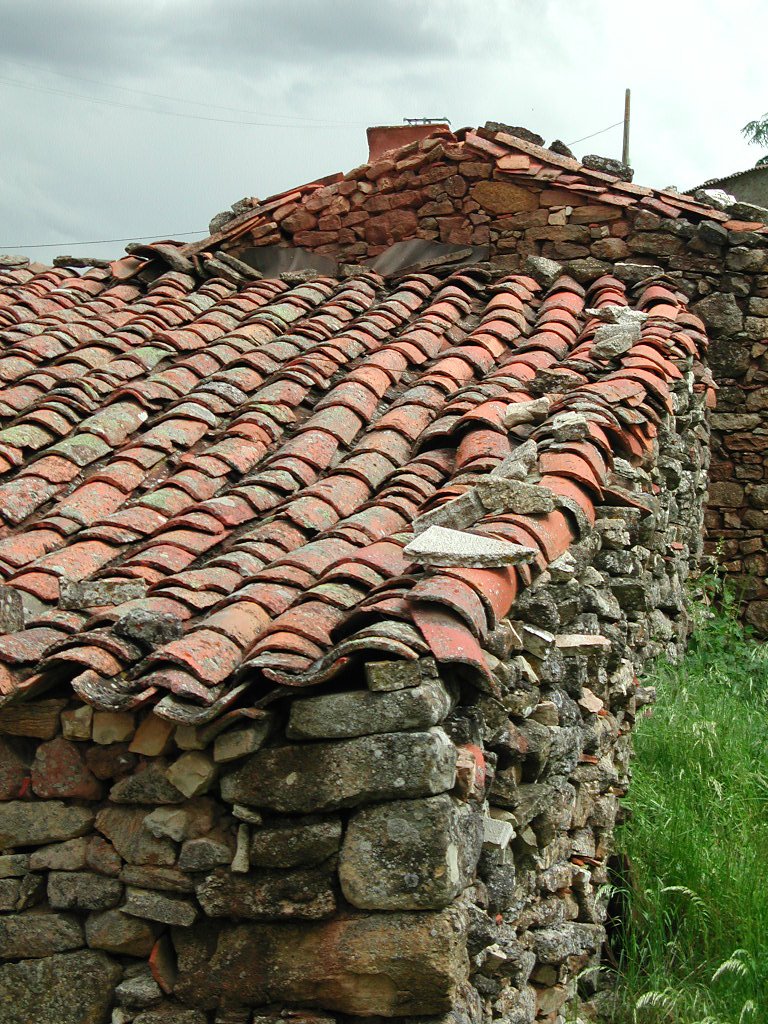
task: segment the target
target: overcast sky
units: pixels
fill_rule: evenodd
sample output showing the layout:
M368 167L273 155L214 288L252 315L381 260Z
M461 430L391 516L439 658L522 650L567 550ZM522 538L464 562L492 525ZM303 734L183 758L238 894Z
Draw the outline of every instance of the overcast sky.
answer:
M448 116L454 128L497 120L529 127L550 140L572 142L622 119L625 86L632 89L631 157L638 183L687 188L707 178L749 167L762 153L742 140L741 125L768 110L765 45L768 34L768 6L761 0L623 3L619 0L148 0L119 3L109 0L0 0L0 124L0 245L48 261L59 252L116 257L126 243L74 246L75 242L136 236L166 237L205 231L211 216L244 195L266 196L330 172L350 169L366 159L365 127L420 116ZM621 156L621 127L575 145L575 152Z

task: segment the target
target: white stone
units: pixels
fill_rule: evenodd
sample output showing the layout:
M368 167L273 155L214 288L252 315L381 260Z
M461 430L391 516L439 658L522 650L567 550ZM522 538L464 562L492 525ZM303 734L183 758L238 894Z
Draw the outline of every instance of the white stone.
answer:
M586 315L598 319L607 324L634 323L641 323L648 319L648 314L631 308L627 306L612 304L608 304L600 307L588 308L585 311Z
M531 401L514 403L508 406L504 416L504 426L508 429L520 424L540 422L545 419L549 412L551 401L549 397L545 396Z
M248 873L250 866L250 856L249 852L250 838L250 832L247 824L241 823L238 828L235 854L231 863L230 870L235 873Z
M554 639L555 645L561 653L569 655L574 654L590 654L610 650L612 644L606 637L588 634L559 634Z
M555 636L550 632L541 628L527 624L523 624L521 631L521 637L524 649L535 657L544 658L555 642Z
M537 550L503 540L437 526L432 526L409 543L403 552L413 560L423 564L443 566L493 567L527 563L535 559Z
M577 566L576 560L570 552L566 551L559 557L549 564L548 569L553 582L567 582L575 577Z
M505 820L500 820L494 817L486 817L483 821L483 846L495 848L502 850L506 849L515 835L514 829L511 823Z

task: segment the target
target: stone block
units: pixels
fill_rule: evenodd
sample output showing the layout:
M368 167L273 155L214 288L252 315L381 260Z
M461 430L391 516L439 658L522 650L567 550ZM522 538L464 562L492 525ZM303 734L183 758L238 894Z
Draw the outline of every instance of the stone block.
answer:
M4 878L0 880L0 912L7 912L21 909L17 905L22 897L22 881L18 878Z
M84 762L76 745L60 736L50 741L42 743L37 749L31 772L32 790L38 797L49 798L63 798L88 801L101 799L102 786Z
M63 739L77 741L86 741L91 740L93 715L93 708L87 704L81 707L62 711L60 716Z
M716 337L723 335L733 335L742 329L744 317L733 295L729 293L714 292L691 306L692 312L701 317L710 332Z
M183 807L160 807L149 813L145 819L145 826L156 838L166 838L179 842L200 837L211 831L214 825L217 811L214 803L205 797L197 800L187 801Z
M0 738L0 801L7 801L23 795L28 783L29 770L23 759L9 743Z
M453 705L453 700L443 683L438 680L431 680L414 687L381 693L359 690L292 701L286 735L292 739L326 738L337 739L415 729L425 729L437 724L447 716Z
M745 503L744 486L734 482L723 481L711 483L709 489L709 501L710 505L715 507L734 508L740 507Z
M47 890L48 902L52 908L61 910L94 911L110 909L119 903L122 897L123 887L119 880L87 872L51 872L48 876Z
M286 871L252 871L246 875L234 875L227 869L221 869L208 876L196 889L197 898L204 912L210 917L221 917L263 920L296 919L314 920L329 917L336 911L336 901L332 885L335 873L330 866Z
M147 648L153 649L178 638L183 634L183 625L181 621L171 614L160 612L153 612L138 608L130 611L116 621L113 628L116 633Z
M86 950L81 952L56 955L40 960L28 960L0 967L0 1004L3 1008L3 1024L105 1024L113 1001L113 993L122 973L122 968L103 953Z
M122 860L112 844L99 835L94 835L89 838L86 850L86 867L99 874L115 877L119 875L122 864Z
M385 692L418 686L425 680L438 678L435 662L433 658L425 658L415 661L391 661L371 662L366 664L365 671L366 683L369 689L375 692Z
M133 1024L207 1024L208 1018L201 1011L193 1009L183 1009L174 1004L173 1006L143 1011L133 1018Z
M216 778L218 769L212 758L207 754L201 751L187 751L167 769L167 778L185 797L190 798L200 795L208 791Z
M0 879L22 877L30 870L30 859L28 855L24 854L10 854L0 856Z
M107 605L115 606L131 600L142 598L146 593L146 585L143 581L122 579L106 580L74 580L63 577L60 581L60 593L59 604L61 608L77 610L101 607Z
M120 712L114 712L96 711L93 716L93 724L92 737L94 742L101 745L106 745L125 742L131 739L134 733L134 716L128 713Z
M55 871L79 871L85 867L88 841L84 836L61 843L43 846L36 849L29 855L29 868L34 871L48 870Z
M327 1010L358 1016L395 1016L440 1014L449 1011L468 974L466 943L467 922L464 913L451 909L438 913L404 913L353 915L331 922L295 924L289 923L225 924L218 927L209 922L188 930L173 932L180 970L175 993L183 1003L205 1009L224 1003L253 1006L275 1003L321 1006Z
M183 871L174 867L164 867L148 865L134 865L126 864L120 872L120 878L125 884L139 888L184 893L190 893L194 891L195 885L194 879Z
M57 734L59 726L59 716L67 701L54 699L11 705L0 710L0 734L35 738L45 740L53 739Z
M478 568L487 567L494 568L531 562L536 557L536 550L501 539L486 537L469 532L434 525L429 527L407 545L404 552L412 561L432 566L466 566Z
M208 871L220 865L231 864L233 853L226 836L212 834L207 836L186 841L182 847L179 859L179 866L186 871Z
M144 965L143 967L125 976L115 990L115 999L118 1005L131 1012L156 1006L161 1002L163 993L152 975L148 965Z
M234 772L222 779L222 797L228 801L269 808L284 813L309 813L354 806L371 801L424 796L446 791L453 787L457 754L456 749L441 729L435 728L426 732L396 733L323 743L311 743L260 750Z
M85 927L86 940L89 947L114 954L145 958L149 956L156 940L159 929L158 925L124 914L120 910L111 909L96 913L91 913L86 920Z
M250 862L257 867L282 868L316 865L337 853L341 845L342 827L338 819L328 817L317 820L294 819L271 826L254 830L250 848Z
M495 181L480 181L471 188L471 198L484 209L493 214L506 214L537 209L539 205L538 196L532 190L509 182Z
M176 858L176 851L173 842L167 839L159 839L153 836L145 826L146 810L141 808L105 807L99 813L96 819L96 827L113 845L122 858L130 863L141 865L164 866L174 865Z
M223 733L215 738L213 755L215 763L224 763L244 757L255 752L263 746L271 731L274 719L271 717L256 721L244 728L234 729Z
M21 592L12 587L0 586L0 633L12 633L24 629L24 612L22 596Z
M71 915L50 913L24 913L15 915L4 915L0 917L0 949L4 958L12 959L44 957L84 946L83 928L77 918Z
M37 846L79 837L90 831L94 821L94 814L87 809L52 800L36 802L10 801L0 804L0 849Z
M161 763L150 762L140 771L119 780L112 787L109 794L110 801L117 804L139 804L158 805L178 804L184 802L185 796L170 780L167 771Z
M136 766L138 760L137 756L129 751L127 743L116 743L103 746L87 745L85 749L85 759L89 768L98 779L105 780L122 778L132 773Z
M130 743L128 748L130 752L149 757L159 756L167 752L171 744L175 727L173 723L159 717L153 713L149 713L140 723L133 738Z
M124 914L179 927L188 927L193 924L197 917L197 911L192 901L178 896L168 896L154 891L128 887L126 891L126 901L121 909Z
M439 909L448 905L471 880L482 847L482 820L476 805L460 803L445 793L431 798L391 802L362 809L351 817L340 854L339 873L343 894L354 907L373 910L406 910Z

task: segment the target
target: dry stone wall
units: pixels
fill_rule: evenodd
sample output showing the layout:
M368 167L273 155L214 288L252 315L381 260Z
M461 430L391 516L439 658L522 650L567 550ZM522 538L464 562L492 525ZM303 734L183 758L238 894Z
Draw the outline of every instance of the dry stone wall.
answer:
M176 726L149 713L102 712L56 693L0 711L0 1016L5 1024L265 1024L279 1019L318 1022L404 1017L477 1024L559 1021L578 974L597 959L603 938L604 896L614 826L629 777L631 726L651 697L637 677L658 655L680 653L688 628L682 587L700 555L709 433L700 368L688 358L672 394L672 412L661 421L651 457L638 467L616 458L613 480L631 496L625 505L599 507L593 524L582 518L580 540L536 578L490 637L495 691L480 692L458 672L431 662L374 662L320 696L286 695L229 729L226 716L208 727Z

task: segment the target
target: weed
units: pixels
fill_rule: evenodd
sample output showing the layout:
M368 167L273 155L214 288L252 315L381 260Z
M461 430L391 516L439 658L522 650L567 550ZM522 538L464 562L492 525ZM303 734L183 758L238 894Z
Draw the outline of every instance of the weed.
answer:
M678 665L658 665L655 680L659 699L652 717L639 723L635 736L636 757L628 802L633 814L617 835L620 849L631 865L632 884L623 895L628 911L622 924L619 987L622 1024L766 1024L768 1020L768 856L768 646L755 641L737 620L738 597L726 590L716 595L716 581L705 577L693 606L696 627L687 655Z

